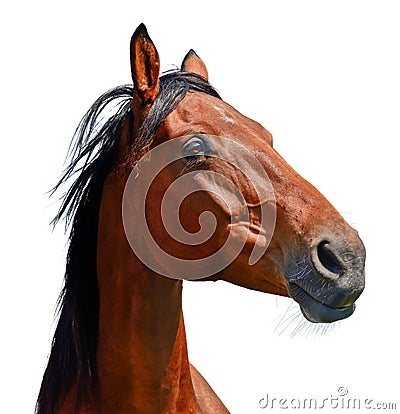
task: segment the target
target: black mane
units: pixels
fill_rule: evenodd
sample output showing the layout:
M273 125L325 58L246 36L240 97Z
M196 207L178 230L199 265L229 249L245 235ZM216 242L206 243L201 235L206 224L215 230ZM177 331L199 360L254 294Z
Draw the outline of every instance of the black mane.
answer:
M70 163L59 181L53 190L52 194L75 178L68 191L63 195L60 209L53 221L54 225L65 217L66 226L70 228L69 243L63 289L58 300L59 318L52 344L50 356L39 393L36 410L38 414L53 414L73 383L77 384L77 395L76 408L92 398L92 392L96 385L96 355L98 331L98 293L96 261L98 219L104 181L113 167L123 124L128 117L132 126L133 117L131 106L133 95L133 86L120 86L109 91L98 98L83 118L76 131L69 152ZM189 72L175 71L163 75L160 79L160 92L143 123L137 137L131 137L131 150L139 157L151 144L156 131L189 91L198 91L220 98L215 89L201 77ZM114 103L114 114L104 123L102 116L108 106Z

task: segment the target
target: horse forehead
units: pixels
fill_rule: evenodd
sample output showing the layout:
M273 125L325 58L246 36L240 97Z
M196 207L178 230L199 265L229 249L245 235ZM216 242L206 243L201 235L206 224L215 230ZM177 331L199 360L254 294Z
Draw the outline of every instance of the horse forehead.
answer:
M194 126L199 127L203 126L208 130L203 132L209 132L218 135L223 135L225 132L228 136L239 130L242 134L246 133L255 136L268 133L263 127L256 122L244 116L234 108L225 102L221 100L203 93L189 93L177 107L173 114L173 121L180 126Z

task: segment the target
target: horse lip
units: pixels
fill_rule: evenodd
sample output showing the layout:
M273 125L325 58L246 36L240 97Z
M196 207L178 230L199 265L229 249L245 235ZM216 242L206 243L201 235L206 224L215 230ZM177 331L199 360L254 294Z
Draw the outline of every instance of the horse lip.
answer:
M289 287L290 295L300 306L302 313L307 320L314 323L329 323L344 319L352 315L355 309L355 305L354 303L344 307L333 308L319 301L312 296L305 290L296 283L290 282Z

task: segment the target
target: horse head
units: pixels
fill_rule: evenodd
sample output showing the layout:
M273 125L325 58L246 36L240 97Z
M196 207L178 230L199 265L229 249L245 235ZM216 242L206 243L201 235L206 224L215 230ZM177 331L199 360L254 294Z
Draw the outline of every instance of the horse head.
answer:
M127 236L135 253L150 267L162 275L180 279L223 280L254 290L292 297L299 304L304 316L311 322L330 322L351 316L355 308L354 302L362 293L364 286L365 249L358 235L319 191L297 173L275 150L271 133L258 123L240 113L214 93L205 93L209 75L206 66L193 50L187 54L178 73L164 75L164 84L159 79L159 55L144 26L140 26L134 34L131 43L131 65L135 94L132 104L135 122L133 130L139 135L148 129L146 122L159 107L160 96L168 94L168 82L176 82L188 90L183 97L171 99L173 107L157 128L151 142L141 158L137 152L128 156L128 164L133 166L126 184L124 203L124 222ZM135 229L130 229L133 220Z

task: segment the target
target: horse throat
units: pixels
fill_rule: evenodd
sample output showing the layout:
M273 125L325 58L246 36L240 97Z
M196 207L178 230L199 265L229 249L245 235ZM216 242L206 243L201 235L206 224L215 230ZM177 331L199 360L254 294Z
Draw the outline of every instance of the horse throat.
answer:
M105 183L100 210L97 255L97 267L99 290L99 333L97 359L100 411L106 413L138 413L197 412L197 405L191 380L182 310L182 282L157 275L142 264L133 253L124 234L121 215L121 204L124 185L124 181L111 176Z

